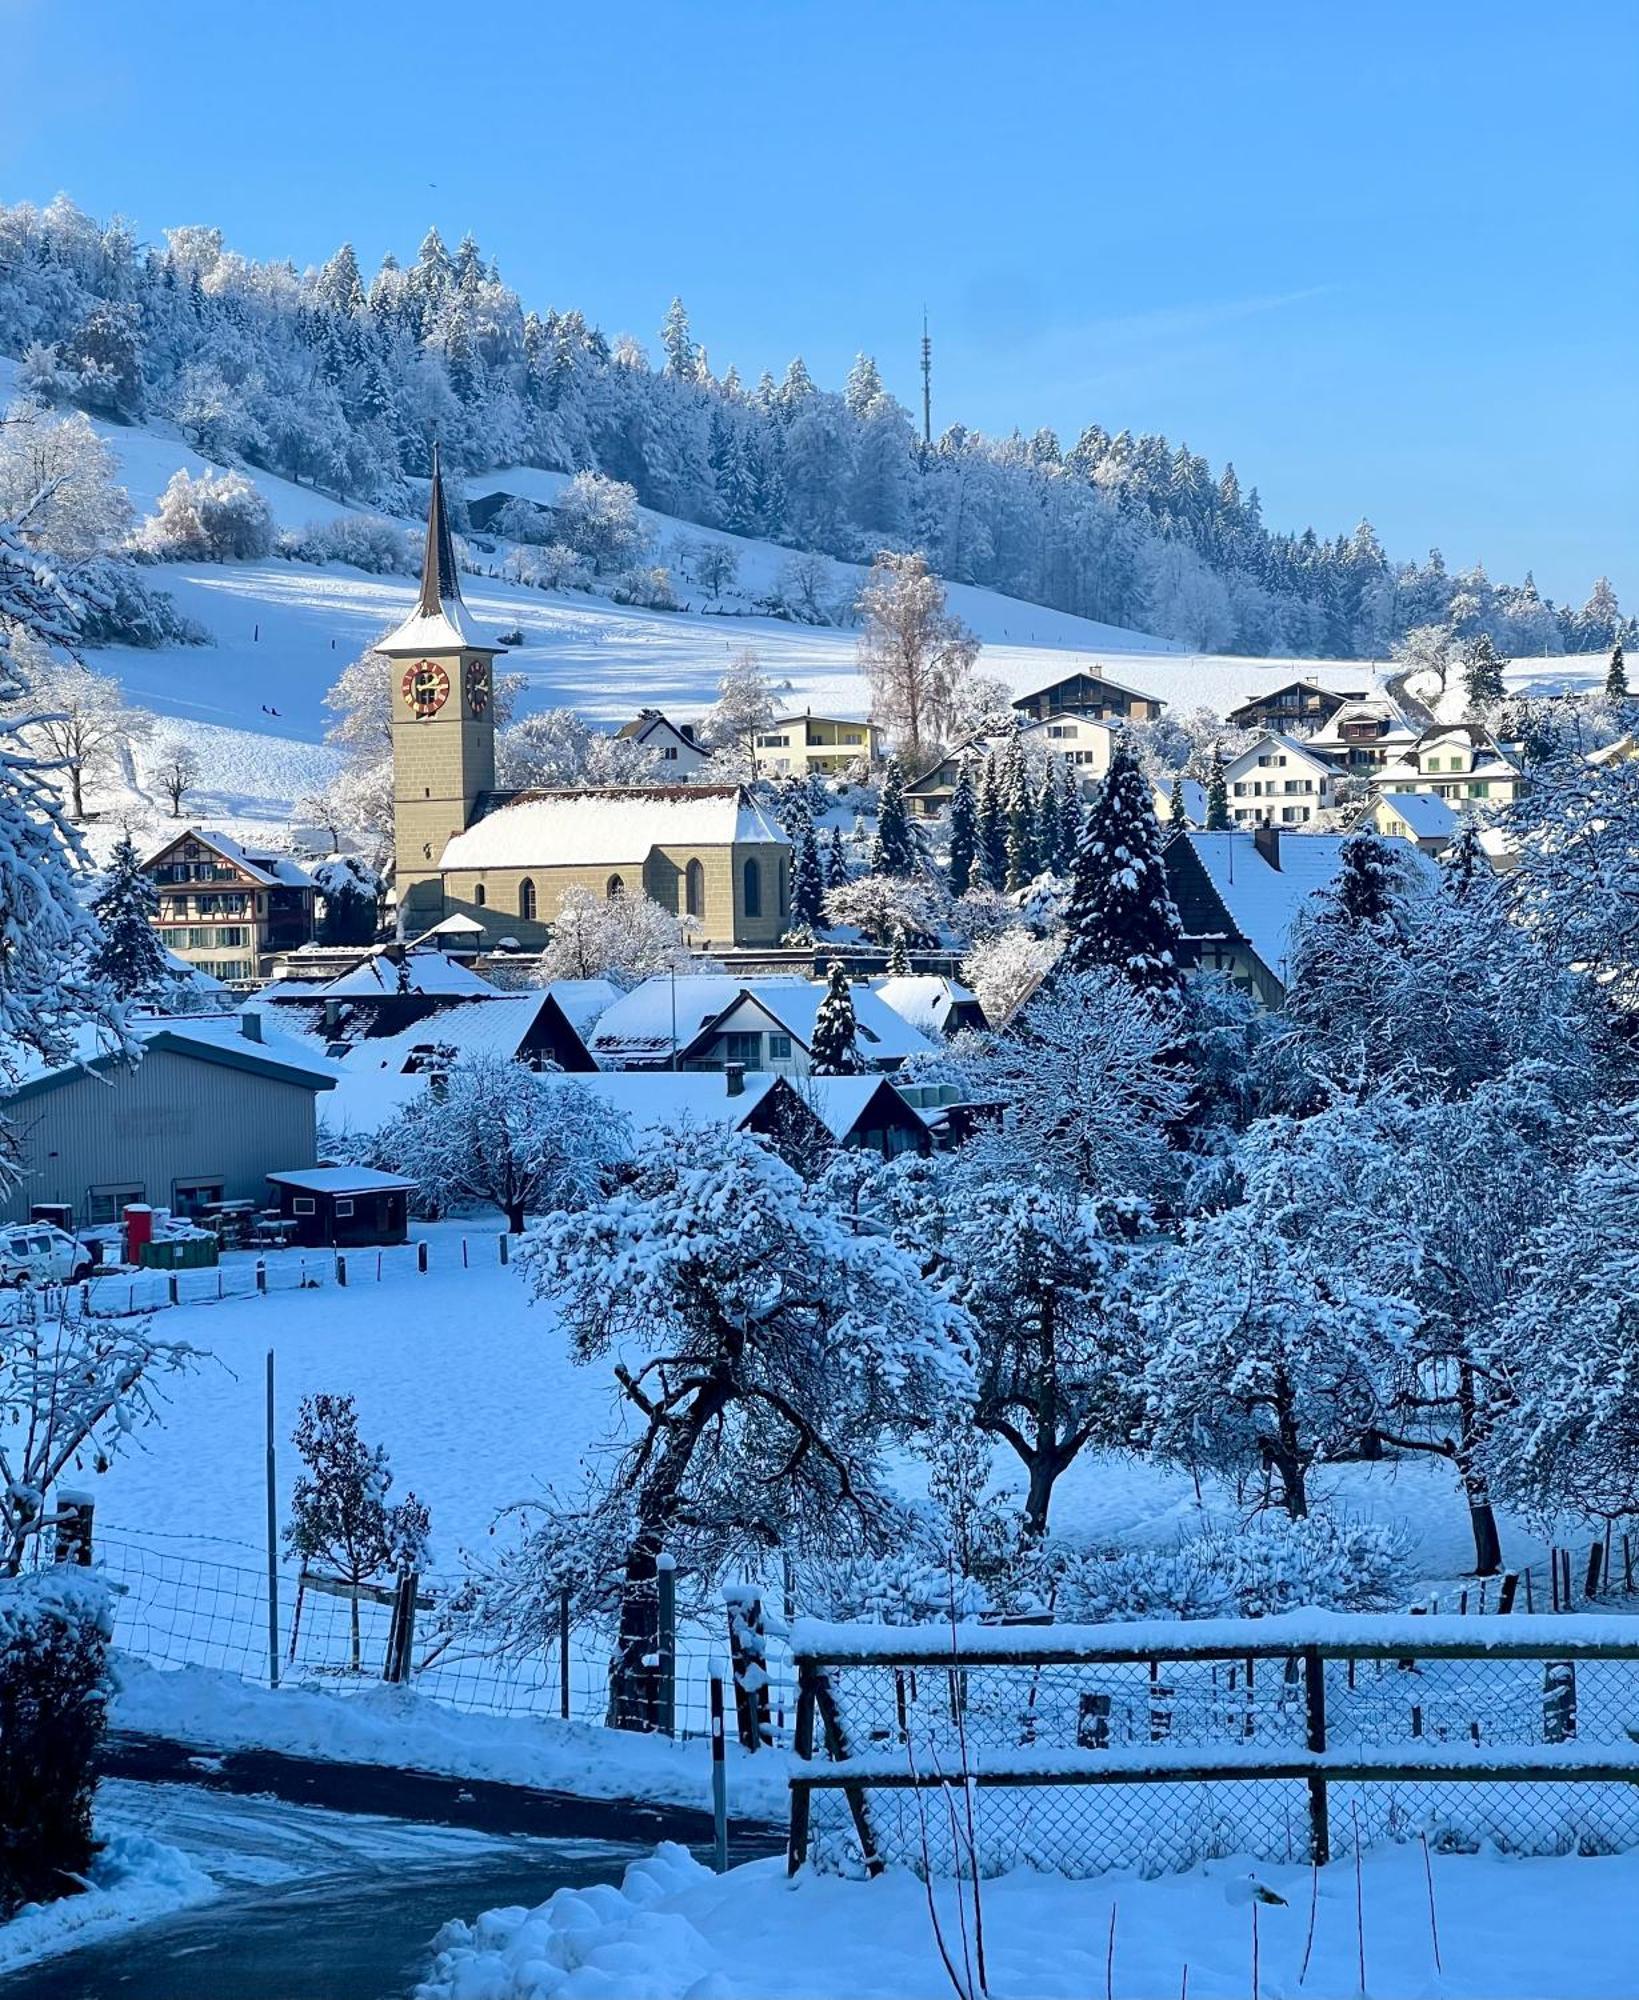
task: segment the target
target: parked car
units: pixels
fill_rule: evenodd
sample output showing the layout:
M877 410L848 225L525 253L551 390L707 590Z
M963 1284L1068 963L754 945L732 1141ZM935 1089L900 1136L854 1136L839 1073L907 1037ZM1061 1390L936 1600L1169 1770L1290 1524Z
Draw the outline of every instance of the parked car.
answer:
M94 1261L87 1247L55 1225L32 1223L25 1225L0 1226L0 1286L22 1286L32 1283L75 1282L91 1273Z

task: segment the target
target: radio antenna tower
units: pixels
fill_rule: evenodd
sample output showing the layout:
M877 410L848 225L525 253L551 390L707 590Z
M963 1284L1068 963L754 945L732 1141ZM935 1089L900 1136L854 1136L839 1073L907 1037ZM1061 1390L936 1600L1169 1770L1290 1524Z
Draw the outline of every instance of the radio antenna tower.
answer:
M921 347L921 365L923 392L924 448L931 448L931 341L929 337L927 311L924 305Z

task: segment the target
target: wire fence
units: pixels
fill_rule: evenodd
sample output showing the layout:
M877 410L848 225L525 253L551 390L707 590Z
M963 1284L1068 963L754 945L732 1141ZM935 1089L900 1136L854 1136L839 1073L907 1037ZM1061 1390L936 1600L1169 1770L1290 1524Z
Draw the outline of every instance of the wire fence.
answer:
M394 1672L395 1594L391 1578L358 1587L280 1563L272 1593L267 1569L247 1547L244 1562L230 1562L188 1538L98 1535L95 1555L116 1591L115 1642L122 1651L165 1668L195 1666L221 1670L262 1686L294 1686L350 1694L378 1686ZM415 1584L416 1612L404 1679L421 1694L466 1712L549 1716L601 1726L613 1716L610 1664L617 1646L614 1630L557 1616L557 1637L534 1652L499 1651L455 1614L463 1578L420 1577ZM668 1653L673 1691L668 1719L679 1737L708 1734L712 1666L731 1657L729 1609L717 1620L681 1617ZM795 1708L795 1678L788 1647L776 1633L766 1639L767 1743L788 1745Z
M1269 1620L1177 1625L1123 1647L1115 1627L984 1634L994 1650L924 1633L833 1633L830 1647L796 1637L803 1692L795 1748L809 1758L821 1742L828 1759L799 1766L792 1855L837 1872L869 1872L889 1861L942 1877L1033 1866L1079 1877L1122 1866L1162 1873L1233 1853L1291 1862L1421 1833L1440 1846L1539 1854L1612 1852L1639 1845L1639 1639L1600 1635L1601 1620L1534 1619L1476 1642L1472 1623L1430 1618L1331 1620L1328 1645L1280 1645Z
M70 1305L83 1315L100 1318L134 1317L178 1306L213 1303L327 1287L358 1288L425 1275L436 1266L432 1246L424 1242L345 1250L286 1250L259 1257L235 1256L213 1266L170 1271L147 1269L110 1273L71 1285L0 1291L0 1328L32 1317L59 1318ZM509 1261L508 1239L484 1234L437 1244L436 1268L488 1268Z

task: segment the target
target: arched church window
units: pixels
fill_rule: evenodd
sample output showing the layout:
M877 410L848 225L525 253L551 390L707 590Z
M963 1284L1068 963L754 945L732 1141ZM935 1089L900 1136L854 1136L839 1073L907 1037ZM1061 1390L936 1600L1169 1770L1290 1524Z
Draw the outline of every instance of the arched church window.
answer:
M625 886L622 877L618 873L610 875L606 883L606 900L612 901L621 898L625 892Z
M761 867L755 858L747 858L743 868L743 898L745 915L749 918L761 917Z
M476 906L485 907L487 900L487 888L483 883L479 883L474 886L473 899Z
M697 859L691 859L687 865L685 879L686 901L686 912L690 917L703 918L705 897L705 872L702 863Z
M531 878L526 878L519 884L518 897L518 913L521 918L532 922L536 917L537 909L536 886Z

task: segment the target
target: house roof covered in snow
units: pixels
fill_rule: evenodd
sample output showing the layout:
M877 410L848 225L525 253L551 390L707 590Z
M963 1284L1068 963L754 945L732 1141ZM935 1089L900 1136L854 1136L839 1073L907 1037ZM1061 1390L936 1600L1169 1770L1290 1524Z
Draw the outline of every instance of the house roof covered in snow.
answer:
M811 1046L817 1012L827 993L827 981L796 978L775 978L766 980L738 982L736 996L701 1027L691 1042L683 1044L681 1055L685 1059L733 1021L746 1003L763 1013L776 1029L787 1033L806 1050ZM857 1050L861 1058L874 1067L900 1062L914 1055L930 1053L935 1045L884 1002L868 985L854 984L849 988L855 1016Z
M462 598L453 541L448 523L437 450L435 446L420 592L414 612L387 638L379 642L375 650L391 658L464 649L493 655L504 650L479 627Z
M195 827L189 827L170 837L143 861L144 868L152 868L181 841L191 839L209 848L241 870L258 886L274 886L316 890L317 886L312 876L291 856L260 849L251 849L227 834Z
M826 983L793 975L747 981L728 975L661 976L647 980L619 999L599 1017L590 1037L591 1052L605 1067L656 1066L670 1061L674 1050L684 1059L719 1033L742 1007L749 1005L805 1049L811 1044L816 1013L826 991ZM865 985L851 986L860 1055L878 1065L929 1052L934 1045Z
M641 866L655 847L724 847L739 843L789 846L787 835L742 787L735 786L566 788L526 793L493 806L470 827L454 835L445 846L440 864L443 869L591 866Z
M877 1073L842 1077L804 1077L798 1080L795 1092L815 1112L834 1140L845 1144L869 1111L876 1107L884 1123L898 1123L908 1128L925 1127L927 1122L920 1111L907 1102L890 1079Z
M259 1007L219 1015L137 1016L130 1021L130 1033L140 1053L163 1051L243 1070L314 1090L329 1090L334 1078L320 1056L299 1039L270 1026ZM35 1051L9 1046L0 1049L0 1100L28 1097L55 1088L88 1071L105 1074L122 1066L122 1053L101 1030L89 1025L76 1034L70 1059L60 1064L48 1064Z
M1448 839L1454 836L1458 825L1458 813L1447 800L1434 794L1384 792L1376 795L1361 817L1375 817L1379 807L1391 812L1421 839Z
M744 1128L771 1092L787 1087L775 1073L760 1072L744 1076L740 1091L731 1094L723 1072L643 1071L608 1071L587 1075L546 1077L548 1085L581 1087L628 1121L634 1145L661 1128L719 1126L732 1131Z
M324 997L342 997L403 992L452 995L461 994L493 995L499 990L468 966L438 950L407 950L400 958L389 952L374 952L354 967L316 990Z
M985 1019L976 994L953 979L935 975L888 976L871 982L871 989L881 1001L920 1034L935 1042L963 1026L983 1027Z
M346 1165L333 1165L307 1169L275 1172L265 1176L271 1183L304 1192L346 1196L367 1193L413 1190L416 1184L412 1179L369 1168Z
M1195 780L1185 778L1179 781L1185 819L1196 827L1204 826L1208 811L1207 788ZM1169 813L1174 784L1170 781L1157 783L1153 788L1153 796L1158 813Z

